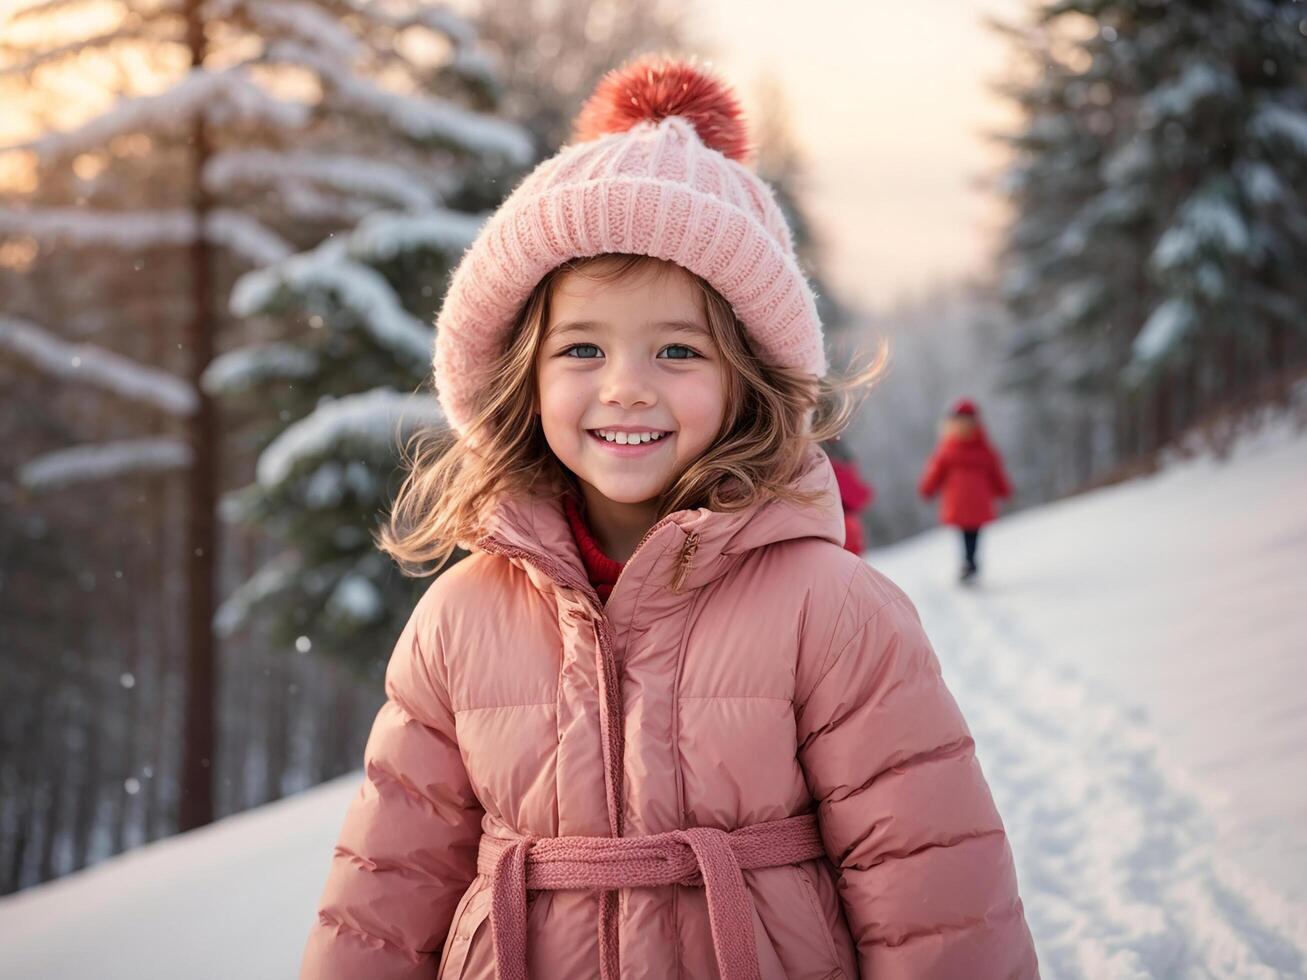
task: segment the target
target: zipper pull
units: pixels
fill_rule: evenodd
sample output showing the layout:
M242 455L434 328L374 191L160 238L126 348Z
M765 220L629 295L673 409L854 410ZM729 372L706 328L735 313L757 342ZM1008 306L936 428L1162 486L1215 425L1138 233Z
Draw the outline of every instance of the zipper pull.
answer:
M690 532L687 537L678 555L675 572L671 582L671 591L680 593L685 579L692 567L699 541L699 532Z

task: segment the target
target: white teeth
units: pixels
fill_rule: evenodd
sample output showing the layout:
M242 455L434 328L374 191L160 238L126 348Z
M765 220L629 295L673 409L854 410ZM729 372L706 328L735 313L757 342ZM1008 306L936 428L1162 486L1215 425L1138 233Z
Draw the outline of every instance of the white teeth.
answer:
M640 433L617 432L606 430L593 430L606 441L620 445L626 445L656 441L669 433L652 433L648 432Z

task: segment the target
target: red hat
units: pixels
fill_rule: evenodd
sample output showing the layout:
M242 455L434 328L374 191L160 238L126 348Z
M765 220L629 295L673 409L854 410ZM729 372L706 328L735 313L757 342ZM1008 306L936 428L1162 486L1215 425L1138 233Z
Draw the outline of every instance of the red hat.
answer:
M979 414L973 400L964 398L957 401L953 406L950 414L957 416L967 416L974 417Z

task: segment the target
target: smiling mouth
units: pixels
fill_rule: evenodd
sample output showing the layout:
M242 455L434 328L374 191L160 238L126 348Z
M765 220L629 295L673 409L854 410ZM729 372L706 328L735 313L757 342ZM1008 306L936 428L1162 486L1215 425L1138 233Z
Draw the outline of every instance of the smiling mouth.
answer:
M647 445L663 441L675 433L670 431L633 433L602 429L585 430L594 438L609 445L622 446L630 446Z

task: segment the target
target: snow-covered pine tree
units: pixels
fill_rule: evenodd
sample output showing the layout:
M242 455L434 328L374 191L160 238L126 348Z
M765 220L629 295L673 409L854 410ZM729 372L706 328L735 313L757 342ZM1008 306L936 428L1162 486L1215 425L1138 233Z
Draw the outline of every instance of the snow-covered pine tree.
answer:
M275 544L262 569L228 596L216 618L221 633L261 621L278 643L337 657L362 672L379 672L422 584L404 578L373 545L372 533L397 488L402 445L416 430L444 424L433 395L416 393L429 375L433 337L431 326L454 264L473 239L486 214L509 187L511 173L499 157L466 153L430 160L419 175L397 175L394 186L410 195L379 206L362 193L354 202L363 219L309 249L242 276L233 292L231 310L261 326L266 341L226 352L212 363L203 383L210 394L221 397L242 420L242 439L260 453L253 483L228 497L225 513L269 533ZM411 198L423 179L433 189L425 201Z
M1134 135L1118 152L1126 158L1108 172L1109 189L1150 199L1161 220L1148 257L1148 276L1156 288L1146 319L1132 342L1125 375L1131 383L1170 379L1170 403L1162 406L1172 431L1178 431L1208 405L1246 396L1260 382L1280 380L1292 360L1301 364L1307 351L1307 295L1300 272L1307 264L1307 10L1292 0L1229 0L1223 3L1166 6L1161 17L1142 18L1126 5L1114 4L1099 14L1120 39L1135 39L1141 73L1148 82L1133 113Z
M485 179L478 159L440 167L441 194L428 203L395 201L316 247L244 276L233 295L233 311L270 327L282 339L262 350L234 350L216 360L205 383L249 419L249 442L262 450L255 482L229 499L230 511L268 531L282 544L261 572L232 594L218 614L220 628L228 631L262 618L284 645L298 642L367 670L379 671L421 585L405 579L373 546L371 534L397 486L397 445L420 426L439 422L438 410L430 395L402 397L424 386L430 374L431 324L444 294L450 269L474 237L486 213L511 187L501 170ZM493 53L506 111L531 134L542 155L556 151L578 106L601 74L648 47L675 47L680 41L678 2L662 0L629 10L609 0L567 0L561 3L485 3L475 11L475 35Z
M312 250L246 275L236 286L233 311L280 327L282 340L233 350L215 359L205 379L206 389L225 399L246 422L242 434L259 453L254 482L226 499L226 513L267 533L274 545L262 569L227 598L217 615L219 633L229 633L253 621L262 622L276 642L340 658L362 672L379 672L421 586L403 577L373 545L371 534L397 487L402 444L419 428L441 427L443 419L432 395L415 393L430 370L434 305L443 292L447 273L480 224L476 216L453 210L430 208L412 213L378 212Z
M439 208L470 192L461 161L476 158L474 172L490 183L532 157L532 144L521 129L489 116L496 84L465 21L422 2L369 3L358 0L191 0L177 4L129 0L108 10L77 0L38 0L9 11L4 22L4 84L24 92L47 89L46 104L68 105L55 94L89 59L102 77L80 86L92 108L90 115L5 148L6 157L22 156L32 173L28 188L0 214L5 243L36 243L38 269L48 264L65 274L36 273L102 314L89 319L99 344L186 379L194 401L181 418L187 451L168 458L186 474L188 503L189 657L182 827L211 819L215 673L212 637L220 435L209 394L201 383L214 352L246 341L245 328L225 311L232 281L240 273L307 249L379 207ZM69 302L29 288L23 295L33 308L15 309L17 328L3 331L3 355L41 366L41 356L76 334L77 317L51 315ZM63 466L60 480L129 474L133 458L157 470L160 453L118 453L114 468L89 454L87 467ZM98 358L100 348L83 348L80 356Z
M1024 59L1002 91L1018 102L1026 124L1009 138L1014 158L1002 185L1015 206L1002 263L1001 290L1015 322L1007 378L1028 404L1032 426L1041 426L1040 441L1050 443L1048 467L1055 484L1064 488L1085 481L1095 462L1091 447L1101 442L1102 420L1113 404L1110 359L1105 338L1113 323L1129 319L1129 311L1112 311L1113 304L1131 301L1133 294L1110 289L1110 267L1133 241L1132 214L1119 215L1117 223L1098 225L1090 238L1077 221L1101 188L1098 173L1104 154L1103 135L1112 125L1106 106L1107 82L1077 78L1082 65L1074 39L1043 25L1030 28L1002 27L1019 45Z
M1076 432L1074 482L1082 482L1106 466L1166 443L1205 411L1244 396L1304 360L1303 283L1290 272L1307 262L1307 46L1302 5L1288 0L1220 0L1182 4L1124 0L1063 0L1038 4L1034 26L1008 27L1026 56L1026 74L1007 88L1024 113L1024 127L1009 138L1015 154L1005 182L1016 212L1006 243L1003 286L1017 329L1012 368L1015 381L1026 386L1039 417Z

